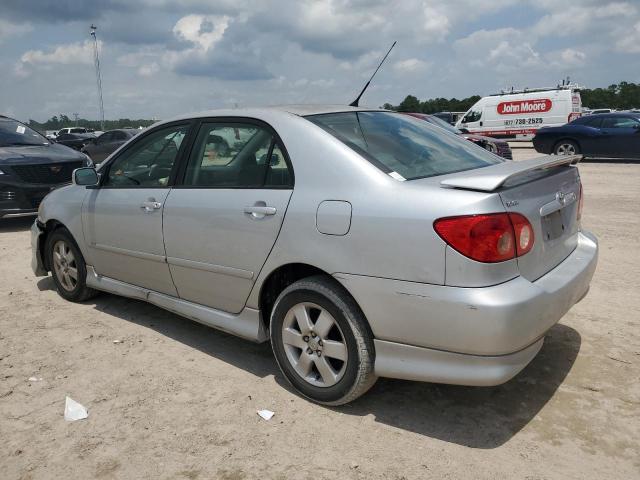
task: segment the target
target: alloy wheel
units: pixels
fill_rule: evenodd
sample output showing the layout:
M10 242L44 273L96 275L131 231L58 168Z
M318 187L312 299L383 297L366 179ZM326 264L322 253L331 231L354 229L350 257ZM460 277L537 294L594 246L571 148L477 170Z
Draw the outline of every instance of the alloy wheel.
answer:
M72 251L68 243L62 240L58 240L53 247L53 265L56 276L59 282L64 289L70 292L76 288L78 281L78 270L76 260Z
M558 146L556 150L557 155L573 155L576 153L574 145L569 143L563 143Z
M282 339L287 359L297 374L307 382L317 387L330 387L339 382L346 370L348 359L348 351L344 334L333 316L325 309L313 303L303 302L295 305L286 313L282 326Z

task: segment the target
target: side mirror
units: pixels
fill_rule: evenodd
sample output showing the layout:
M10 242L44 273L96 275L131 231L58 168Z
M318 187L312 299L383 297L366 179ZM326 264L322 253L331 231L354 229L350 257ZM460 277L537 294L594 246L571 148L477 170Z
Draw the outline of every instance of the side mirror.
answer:
M85 186L96 186L99 182L99 176L94 167L84 167L73 170L72 182L74 185Z
M459 128L460 132L464 134L468 134L469 132L470 131L466 128L462 127L463 128Z

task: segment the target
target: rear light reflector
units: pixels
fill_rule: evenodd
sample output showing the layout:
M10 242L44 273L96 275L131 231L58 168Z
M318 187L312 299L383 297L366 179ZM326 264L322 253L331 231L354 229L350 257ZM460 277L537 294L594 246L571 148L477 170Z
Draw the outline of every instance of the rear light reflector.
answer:
M523 215L516 213L494 213L487 214L450 217L439 219L434 222L434 229L445 242L460 253L476 261L488 263L502 262L525 254L530 251L534 243L534 234L531 224Z

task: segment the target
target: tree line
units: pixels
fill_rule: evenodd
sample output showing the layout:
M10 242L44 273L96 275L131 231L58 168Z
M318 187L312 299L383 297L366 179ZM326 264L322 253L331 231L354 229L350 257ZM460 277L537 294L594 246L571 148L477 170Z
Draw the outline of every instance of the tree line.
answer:
M590 109L601 108L610 108L618 110L624 110L640 108L640 84L625 81L603 88L581 89L582 106ZM428 99L423 101L412 95L408 95L398 106L387 103L383 104L383 108L397 111L410 112L435 113L444 111L459 112L465 112L479 100L482 96L476 95L461 99L453 98L449 99L443 98Z
M79 118L77 120L69 118L65 113L52 117L43 123L30 119L28 123L28 126L42 133L48 130L58 130L62 128L75 126L88 128L99 131L103 130L99 121ZM104 131L122 128L128 128L148 127L158 120L140 119L132 119L124 118L116 120L104 120Z

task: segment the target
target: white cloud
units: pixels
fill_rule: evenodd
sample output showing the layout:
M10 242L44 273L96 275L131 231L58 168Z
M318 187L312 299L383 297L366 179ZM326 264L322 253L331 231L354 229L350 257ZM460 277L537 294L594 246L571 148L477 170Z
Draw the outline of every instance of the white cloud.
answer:
M160 68L160 67L157 62L153 62L149 64L144 64L139 67L138 70L138 74L141 76L151 76L159 72Z
M554 11L542 17L531 29L532 33L541 36L568 36L583 33L592 29L600 35L607 32L607 27L602 22L617 21L626 17L633 17L638 11L635 5L628 2L616 2L602 5L598 4L594 5L580 4L567 5L563 2L556 1L549 7Z
M89 64L93 62L93 41L87 40L83 42L59 45L48 53L41 50L30 50L26 52L21 56L20 60L21 64L38 65L63 64L65 65L78 64ZM102 43L99 41L99 49L102 50Z
M399 72L404 73L422 72L429 66L428 62L415 58L411 58L399 61L394 64L394 69Z
M4 40L10 37L15 36L21 35L25 33L29 32L33 29L31 25L25 24L13 24L5 20L0 18L0 44Z
M230 20L230 16L204 15L189 15L179 19L173 28L173 33L180 39L190 42L203 51L207 51L220 41L229 25Z
M586 58L586 54L582 51L576 50L570 48L566 48L568 49L563 50L560 55L562 60L565 64L572 65L579 65L583 64Z
M640 21L631 28L627 30L619 29L618 32L619 33L618 37L619 39L616 43L616 48L617 50L625 53L636 54L640 53Z

